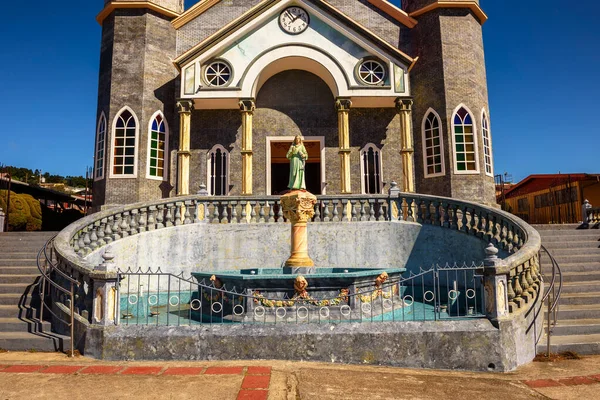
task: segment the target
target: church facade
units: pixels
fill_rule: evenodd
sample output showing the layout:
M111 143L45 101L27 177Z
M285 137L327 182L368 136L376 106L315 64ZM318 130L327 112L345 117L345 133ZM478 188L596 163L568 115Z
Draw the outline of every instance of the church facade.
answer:
M481 25L488 19L477 1L404 0L399 8L384 0L203 0L185 11L183 0L107 1L97 19L102 26L97 122L94 157L94 206L99 208L196 193L203 184L212 196L272 196L287 190L289 166L286 153L296 134L302 136L309 156L304 167L307 189L315 194L383 194L395 180L403 191L438 195L495 204L491 133Z

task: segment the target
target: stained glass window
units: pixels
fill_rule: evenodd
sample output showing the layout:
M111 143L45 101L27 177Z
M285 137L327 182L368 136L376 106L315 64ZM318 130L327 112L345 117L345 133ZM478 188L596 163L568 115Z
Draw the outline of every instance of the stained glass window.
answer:
M158 114L152 122L149 134L149 150L148 173L150 177L164 178L165 164L165 155L167 139L167 134L165 122L162 115Z
M135 175L136 139L136 132L137 130L135 118L129 110L124 110L117 118L113 143L113 175Z
M194 64L189 67L185 69L185 70L184 93L189 95L190 94L194 94L195 92L195 64Z
M491 141L489 129L489 124L487 116L484 111L482 118L482 129L483 143L484 155L485 171L488 176L493 176L492 150L491 145Z
M425 175L426 177L443 175L445 172L443 157L443 143L441 131L441 123L438 115L431 111L425 117L423 128L423 145L424 157Z
M471 114L462 106L454 115L453 123L455 148L455 166L457 172L461 172L478 171L477 160L477 152L473 121Z
M363 194L382 194L382 189L381 158L381 151L373 144L367 144L361 151L361 164L362 190Z
M362 62L359 66L358 71L358 75L361 81L369 85L377 85L383 83L385 76L385 68L382 63L374 60L369 60Z
M99 179L103 178L104 174L104 155L105 151L106 129L106 118L103 112L99 121L97 133L96 149L95 160L95 179Z
M228 194L229 186L229 179L228 175L229 171L229 153L222 145L215 145L208 154L208 162L209 166L208 170L209 174L208 180L209 184L208 191L211 196L223 196Z

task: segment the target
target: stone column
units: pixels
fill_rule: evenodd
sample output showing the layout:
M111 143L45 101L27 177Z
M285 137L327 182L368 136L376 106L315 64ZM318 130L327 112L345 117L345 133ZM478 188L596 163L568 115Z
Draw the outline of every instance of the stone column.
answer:
M120 313L120 303L117 297L117 290L118 280L116 272L116 265L114 262L114 255L108 248L102 256L104 261L95 268L94 272L106 273L106 278L95 278L93 286L94 293L92 313L92 323L100 325L107 325L118 324Z
M190 157L190 138L191 114L194 108L192 100L179 100L177 105L180 115L180 132L178 158L178 195L189 195L190 193L189 185Z
M314 207L317 201L317 197L308 192L302 191L293 191L281 197L281 205L283 209L284 217L291 222L291 254L289 258L285 263L286 267L291 267L291 273L311 273L310 267L314 267L314 263L308 254L307 222L314 216Z
M508 315L509 311L508 307L507 274L498 274L498 267L502 265L502 260L497 257L498 249L491 243L485 248L486 257L484 260L484 285L486 304L486 316L492 321L496 321L500 318Z
M253 195L253 166L252 168L253 154L252 145L253 113L255 109L255 103L253 99L242 99L239 103L240 109L242 116L242 147L241 151L242 155L242 195Z
M337 98L335 105L338 115L338 124L339 146L340 161L341 165L340 171L341 185L341 194L348 194L352 193L351 188L350 163L350 144L349 121L349 111L352 104L351 99Z
M401 151L403 170L403 192L414 193L415 191L414 178L414 147L413 140L412 117L412 107L413 103L412 99L397 98L395 102L396 104L396 108L400 117L401 127Z

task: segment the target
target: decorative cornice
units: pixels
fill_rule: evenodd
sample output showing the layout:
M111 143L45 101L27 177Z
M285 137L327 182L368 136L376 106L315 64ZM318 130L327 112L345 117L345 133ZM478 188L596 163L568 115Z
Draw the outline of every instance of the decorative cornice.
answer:
M175 29L179 29L180 28L200 15L206 11L213 6L220 2L222 0L202 0L197 3L178 17L172 21L172 24Z
M106 5L104 9L97 15L96 19L101 26L103 22L115 9L139 9L143 8L152 10L171 18L177 18L180 14L176 12L148 1L120 1L118 2L112 2Z
M482 25L487 21L488 17L478 4L474 1L438 1L427 6L415 11L410 13L409 16L415 18L426 13L439 8L466 8L470 9L473 13L479 20Z
M394 5L388 1L384 0L368 0L368 2L372 4L378 8L386 13L397 21L401 23L409 28L412 28L419 22L404 11Z

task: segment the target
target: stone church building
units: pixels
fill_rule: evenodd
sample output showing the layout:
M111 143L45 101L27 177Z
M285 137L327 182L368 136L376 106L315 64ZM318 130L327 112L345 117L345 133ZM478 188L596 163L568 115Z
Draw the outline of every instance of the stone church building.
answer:
M495 204L493 166L487 87L481 25L488 19L477 1L403 0L400 7L383 0L202 0L185 11L183 0L155 0L141 1L107 0L97 19L102 28L97 120L94 156L94 201L97 208L197 193L203 183L211 196L277 195L287 189L289 165L285 155L295 135L302 135L309 156L305 168L307 189L315 194L384 194L394 180L403 191L445 196Z

